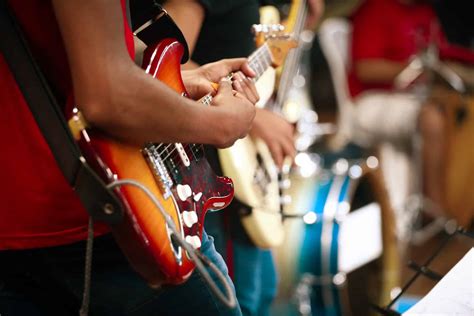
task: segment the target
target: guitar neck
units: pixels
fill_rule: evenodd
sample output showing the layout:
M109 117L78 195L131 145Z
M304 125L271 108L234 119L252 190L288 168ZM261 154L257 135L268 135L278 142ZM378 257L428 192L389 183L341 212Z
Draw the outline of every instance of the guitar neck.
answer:
M248 63L250 67L256 74L254 80L257 81L262 75L272 64L272 58L271 51L266 43L261 46L251 54L248 58ZM207 106L211 105L212 99L212 94L208 94L197 101ZM216 87L217 90L217 84Z
M272 65L272 58L271 51L266 43L261 46L248 57L248 63L251 69L256 73L256 77L254 79L256 82L260 78L265 71Z

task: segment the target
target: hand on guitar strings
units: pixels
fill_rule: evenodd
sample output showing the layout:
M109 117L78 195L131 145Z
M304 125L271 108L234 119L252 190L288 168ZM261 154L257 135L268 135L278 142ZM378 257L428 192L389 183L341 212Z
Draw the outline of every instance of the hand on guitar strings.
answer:
M242 94L233 90L230 79L224 79L220 81L217 92L213 98L211 104L214 108L224 112L223 119L221 125L224 129L222 137L224 141L216 146L220 148L225 148L230 146L239 138L245 137L249 132L255 116L256 109L254 105Z
M256 104L259 100L259 95L255 86L254 82L251 78L246 76L243 72L239 71L232 74L232 85L235 91L242 93L251 103Z
M250 134L253 138L258 138L264 141L268 147L271 153L273 159L278 168L281 170L285 157L289 157L293 160L296 154L296 150L294 142L294 127L280 115L265 109L257 109L257 111L253 125Z
M193 99L197 100L210 93L210 94L214 95L217 91L215 83L220 81L223 78L227 78L230 74L241 73L243 78L248 77L252 78L256 75L248 64L246 58L235 58L233 59L225 59L204 65L196 69L182 71L182 78L189 96ZM243 88L240 92L238 89L235 90L247 96L246 91L253 88L246 85L245 90ZM256 97L252 94L247 97L253 103L254 98Z

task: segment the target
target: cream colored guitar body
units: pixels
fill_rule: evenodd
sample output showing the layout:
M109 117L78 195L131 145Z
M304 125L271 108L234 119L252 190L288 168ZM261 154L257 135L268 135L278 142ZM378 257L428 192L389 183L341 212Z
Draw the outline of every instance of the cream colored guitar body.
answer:
M219 150L219 157L224 174L232 178L234 182L235 197L252 208L251 213L242 217L242 223L249 236L255 245L261 248L271 248L280 245L284 239L284 230L281 209L280 187L277 169L267 145L261 139L253 139L249 136L239 140L230 148ZM260 97L257 106L263 108L273 95L275 84L275 69L270 66L255 84ZM261 24L276 24L279 20L278 11L273 7L263 7L261 11Z
M257 247L268 248L279 245L283 241L284 233L280 208L280 200L278 176L278 172L267 146L263 141L248 137L238 140L232 147L223 150L219 150L219 156L223 172L234 180L235 197L252 208L251 214L242 216L242 223L248 234Z
M273 95L276 81L276 70L270 66L263 74L255 84L257 90L260 98L256 105L259 108L264 108L265 104L270 100Z

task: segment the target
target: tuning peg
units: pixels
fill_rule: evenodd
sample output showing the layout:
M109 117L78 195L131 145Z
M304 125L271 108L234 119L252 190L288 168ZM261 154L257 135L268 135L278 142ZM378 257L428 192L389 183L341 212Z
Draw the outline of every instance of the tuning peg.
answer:
M252 33L256 35L260 33L277 33L282 32L286 29L285 28L283 25L279 24L255 24L253 25L252 26Z
M271 31L276 32L283 32L285 29L286 28L282 25L280 24L271 24L269 27Z
M251 29L253 34L256 35L260 33L268 31L267 30L267 26L263 24L254 24Z

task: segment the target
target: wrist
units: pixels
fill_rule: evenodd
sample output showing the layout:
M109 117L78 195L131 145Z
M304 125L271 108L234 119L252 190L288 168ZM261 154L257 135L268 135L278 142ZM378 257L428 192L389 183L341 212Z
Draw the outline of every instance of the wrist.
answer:
M198 135L196 142L206 144L222 147L226 141L227 135L227 130L223 127L228 126L230 120L227 115L217 107L203 105L195 102L193 106L195 114L193 115L194 119L189 123L193 126L189 132L193 135Z

